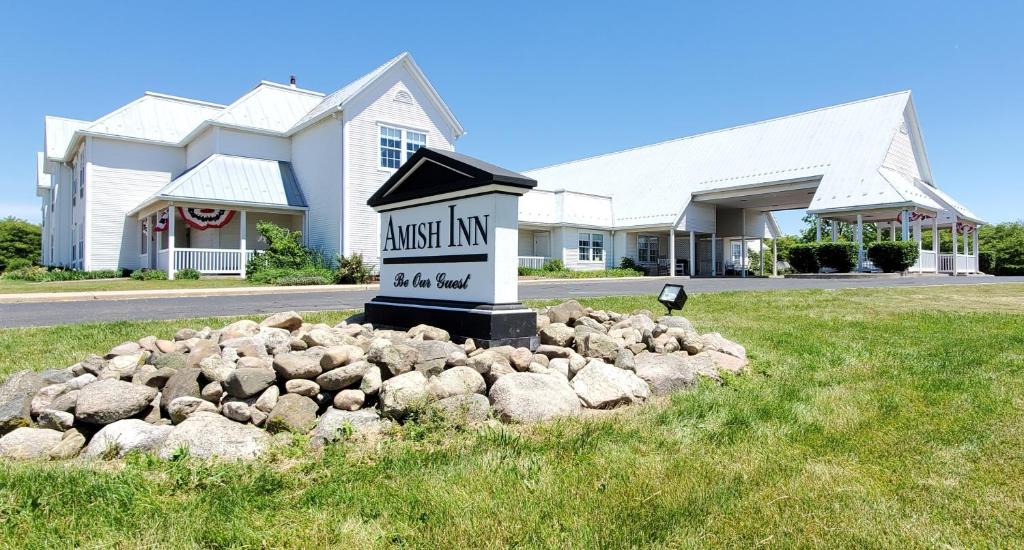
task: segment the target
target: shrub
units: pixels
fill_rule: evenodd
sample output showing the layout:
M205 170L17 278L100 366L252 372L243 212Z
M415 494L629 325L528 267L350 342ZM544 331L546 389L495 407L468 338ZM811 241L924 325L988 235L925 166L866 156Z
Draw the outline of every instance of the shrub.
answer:
M881 241L872 243L868 247L867 255L876 267L887 273L900 272L905 271L917 261L919 254L918 244L913 241Z
M10 270L3 274L2 278L10 280L19 280L31 282L53 282L110 278L119 278L120 272L111 270L95 271L80 271L61 268L49 268L38 266L29 266L14 270Z
M39 261L41 250L41 226L13 217L0 218L0 263L9 263L15 259L24 259L30 262ZM14 268L8 267L8 271Z
M294 286L317 285L328 285L332 283L332 281L330 277L323 275L289 275L287 276L280 277L273 283L278 286Z
M197 270L189 268L177 270L175 277L176 279L185 280L199 280L201 276L200 272Z
M1019 276L1024 275L1024 265L1010 264L1001 264L996 266L995 271L995 275L1010 276Z
M13 271L22 269L33 266L30 260L23 258L9 258L3 266L3 271Z
M369 267L365 265L361 254L354 253L348 257L338 256L338 267L334 274L334 283L339 284L364 284L370 281L372 273Z
M979 270L984 273L992 273L997 270L994 253L990 251L980 251L978 259L979 263Z
M36 282L42 282L46 280L46 277L49 272L46 268L38 266L28 266L20 268L7 270L2 276L3 279Z
M566 269L564 262L560 259L547 259L544 263L541 270L550 272L553 271L565 271Z
M620 268L625 269L636 271L643 271L640 267L632 258L626 257L622 257L620 261Z
M819 264L825 268L830 268L840 273L848 273L855 267L857 259L857 249L856 244L848 242L827 242L823 243L819 243L816 248L816 256Z
M799 273L816 273L821 269L817 259L815 244L795 244L789 250L789 263L792 269Z
M167 274L165 270L140 269L132 272L130 276L133 280L137 280L141 281L148 280L167 280Z
M601 270L585 271L559 270L561 271L547 271L542 269L521 267L517 270L520 276L535 276L549 278L569 279L600 278L636 277L645 275L642 272L634 270L617 268Z
M328 284L333 280L334 274L331 270L322 268L289 269L287 268L273 268L260 271L247 278L253 283L275 285L287 284L292 286L302 284ZM315 280L326 279L327 283L315 282L295 282L301 279Z
M268 269L301 269L317 267L313 253L302 244L302 234L298 231L292 231L269 222L258 222L257 229L267 244L267 248L254 256L247 264L247 278L252 278L255 274Z

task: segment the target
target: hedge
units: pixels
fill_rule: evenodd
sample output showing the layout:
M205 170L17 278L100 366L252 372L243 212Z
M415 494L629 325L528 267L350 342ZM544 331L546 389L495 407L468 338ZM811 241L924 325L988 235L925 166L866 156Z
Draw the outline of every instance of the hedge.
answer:
M1024 265L1007 264L996 265L995 272L996 275L1009 276L1019 276L1024 275Z
M856 244L847 242L826 242L824 243L819 243L816 248L816 254L819 264L824 268L830 268L840 273L847 273L853 270L856 265L857 257L857 249Z
M979 254L979 270L984 273L994 273L997 269L994 252L988 251L981 251Z
M816 253L816 244L796 244L791 247L789 251L789 264L797 273L817 273L820 269Z
M887 273L900 272L905 271L917 261L919 254L918 244L913 241L881 241L872 243L868 247L867 255L876 267Z

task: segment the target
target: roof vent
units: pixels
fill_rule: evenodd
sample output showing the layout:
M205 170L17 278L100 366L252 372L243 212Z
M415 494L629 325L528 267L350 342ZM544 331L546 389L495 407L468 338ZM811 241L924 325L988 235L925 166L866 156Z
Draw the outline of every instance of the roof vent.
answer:
M293 88L297 87L296 86L296 76L294 75L290 75L290 86Z
M394 97L394 101L402 103L412 104L413 102L411 95L407 91L403 90L399 90Z

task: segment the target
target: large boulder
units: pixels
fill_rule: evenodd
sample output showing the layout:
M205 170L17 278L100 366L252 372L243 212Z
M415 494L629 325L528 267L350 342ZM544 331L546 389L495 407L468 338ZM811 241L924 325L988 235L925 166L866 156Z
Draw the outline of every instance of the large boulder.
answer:
M636 375L649 384L652 395L665 395L692 388L696 380L696 372L692 365L684 358L677 354L662 355L644 351L635 356Z
M428 408L429 412L440 417L445 421L454 424L476 424L486 421L490 414L490 403L487 397L478 393L470 393L451 396L432 403Z
M620 349L618 343L611 337L603 333L597 332L592 332L582 336L582 341L577 340L577 347L580 354L587 358L597 358L607 362L614 362Z
M321 447L326 444L342 439L351 433L364 435L378 433L391 424L382 418L375 409L365 409L354 411L345 411L332 408L328 408L318 421L316 426L311 435L311 445L315 447Z
M400 375L411 371L419 360L419 354L417 350L408 345L393 343L385 339L376 339L371 344L367 354L367 360L394 376Z
M45 458L49 452L61 442L63 435L61 431L39 428L19 427L0 438L0 458L21 459Z
M467 367L453 367L436 376L429 378L427 386L431 399L440 400L453 396L477 393L482 394L486 392L486 384L483 376L473 368Z
M323 370L320 364L322 357L311 353L303 352L287 352L275 356L273 362L273 368L282 379L286 380L299 378L306 379L314 379L321 374Z
M609 365L597 359L593 359L572 378L571 385L585 406L597 409L607 409L619 406L644 402L650 395L650 390L646 382L632 372Z
M586 315L586 311L581 304L574 300L570 300L547 309L546 315L552 323L572 324L578 319Z
M556 374L524 373L517 372L505 375L496 380L489 393L489 398L495 413L502 421L521 423L542 421L577 414L581 408L579 398L566 379Z
M154 452L158 450L172 430L173 426L150 424L140 419L126 419L109 424L95 434L83 453L85 458L120 458L133 451L144 452Z
M274 408L269 414L266 423L267 429L272 432L290 431L296 433L305 434L315 426L318 407L315 401L305 396L292 393L280 396Z
M159 392L154 388L114 379L99 380L81 389L76 405L75 417L79 420L86 423L104 425L133 416L143 411L153 400Z
M420 371L412 371L394 377L384 381L380 390L380 404L383 415L392 418L399 419L404 417L415 408L425 406L429 399L429 393L427 387L427 380Z
M669 328L679 328L688 331L693 331L694 329L690 321L686 317L665 315L658 318L657 323Z
M704 345L704 349L725 353L744 360L747 358L745 349L742 345L724 338L720 333L710 333L702 336L702 341Z
M553 323L539 330L539 335L540 343L544 345L563 347L568 347L572 345L574 339L575 331L570 327L562 323Z
M260 326L265 327L278 328L293 331L301 327L303 320L301 316L296 311L288 311L274 314L261 321Z
M203 458L216 457L229 460L250 460L259 456L269 448L272 438L265 430L249 425L241 424L214 413L201 412L193 415L175 427L168 435L160 449L159 453L162 458L171 458L185 448L192 457Z
M257 395L276 382L276 373L273 369L261 368L239 368L232 371L227 378L224 385L229 396L237 398L246 398Z
M358 384L366 373L375 367L368 362L359 360L353 363L330 370L320 375L316 378L316 382L323 390L330 391L337 391Z

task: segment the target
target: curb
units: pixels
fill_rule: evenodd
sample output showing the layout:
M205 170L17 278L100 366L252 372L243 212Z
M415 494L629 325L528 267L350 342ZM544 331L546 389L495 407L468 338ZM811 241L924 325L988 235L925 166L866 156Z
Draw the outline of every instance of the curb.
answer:
M339 292L377 290L378 284L370 285L328 285L282 286L223 288L113 291L75 292L7 294L0 294L0 304L64 302L104 300L125 300L217 296L236 296L317 292Z

